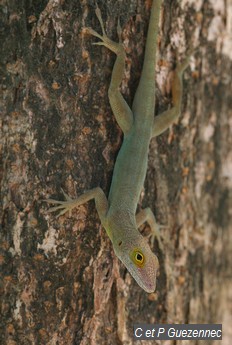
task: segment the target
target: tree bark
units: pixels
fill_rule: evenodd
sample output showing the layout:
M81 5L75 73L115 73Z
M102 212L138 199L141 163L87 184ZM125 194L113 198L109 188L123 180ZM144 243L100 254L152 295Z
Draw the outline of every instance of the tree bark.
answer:
M151 206L159 223L166 226L162 229L165 250L160 252L156 242L155 248L160 262L160 273L155 294L146 294L135 282L114 254L111 243L101 225L93 202L83 205L68 215L55 218L43 201L47 197L62 198L61 187L73 198L98 185L108 194L116 156L121 144L122 136L110 109L107 93L115 56L105 48L91 45L96 39L85 34L83 28L87 26L100 30L94 11L94 1L53 0L31 1L2 0L0 4L2 21L1 68L2 79L1 134L2 167L1 172L1 288L1 344L19 344L143 344L133 338L133 323L223 323L223 345L228 344L231 336L229 326L232 322L231 269L232 237L231 233L232 147L232 77L231 1L163 1L160 27L159 52L157 67L156 114L171 105L170 86L171 73L177 61L184 57L191 44L198 47L184 76L184 92L182 114L177 124L151 142L148 171L140 206ZM131 0L127 2L109 0L98 4L102 11L109 36L116 40L116 25L119 16L123 30L123 40L127 54L127 65L121 90L130 105L140 76L151 1ZM166 344L181 344L181 341L171 341ZM148 340L145 345L157 343Z

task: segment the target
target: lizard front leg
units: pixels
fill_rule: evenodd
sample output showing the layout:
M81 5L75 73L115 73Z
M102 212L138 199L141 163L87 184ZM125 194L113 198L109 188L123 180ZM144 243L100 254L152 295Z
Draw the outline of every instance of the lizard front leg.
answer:
M96 31L91 28L86 28L86 31L90 34L100 39L100 42L92 43L95 45L102 45L106 47L116 54L117 56L113 69L108 94L111 107L118 124L124 133L127 133L130 129L133 123L133 115L131 110L119 90L120 85L123 77L124 68L125 64L125 52L123 46L121 42L121 28L119 22L118 23L117 30L119 38L119 43L115 42L108 38L105 31L101 14L100 10L97 6L95 13L101 25L102 35L98 34Z
M147 222L149 225L151 229L151 245L153 246L155 238L157 239L160 249L163 250L163 246L160 235L160 231L161 226L157 224L155 217L152 211L149 207L146 208L141 210L136 216L136 221L137 227L140 227L143 223Z
M96 187L86 192L80 196L76 199L72 199L63 191L66 200L65 201L61 201L52 199L48 199L44 200L45 202L58 205L59 206L50 207L49 212L54 212L60 210L60 211L57 216L58 217L61 215L65 214L67 212L71 212L74 208L83 204L87 202L92 199L94 199L95 200L96 208L102 224L105 224L106 220L106 216L108 211L108 202L106 197L103 191L100 187Z

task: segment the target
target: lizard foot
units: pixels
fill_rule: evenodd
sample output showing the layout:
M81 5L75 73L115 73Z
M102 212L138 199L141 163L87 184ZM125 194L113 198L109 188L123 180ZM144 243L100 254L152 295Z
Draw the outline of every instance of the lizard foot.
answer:
M168 227L164 225L160 225L156 223L155 224L155 225L151 227L151 233L147 236L150 241L151 245L152 249L153 248L155 240L157 240L159 247L162 252L164 251L164 246L162 240L161 241L162 236L160 230L164 228L166 228Z
M58 210L60 210L60 211L56 217L58 218L59 216L63 215L67 212L69 212L69 216L71 216L71 212L73 208L80 205L79 198L77 199L73 199L68 196L62 189L63 194L66 200L65 201L61 201L53 199L46 199L42 201L44 201L51 204L56 204L59 206L56 206L49 208L48 212L54 212Z
M197 49L192 46L191 46L188 51L187 54L186 58L181 62L177 63L176 70L177 74L178 73L181 77L183 73L187 67L188 67L191 56L194 54Z
M100 39L102 41L91 43L94 45L102 45L106 47L112 51L117 55L124 54L124 50L123 46L121 42L121 27L119 21L118 22L117 30L119 38L119 43L113 41L109 38L108 37L105 30L102 18L101 12L98 6L97 5L95 12L100 24L102 32L102 35L101 35L97 32L91 28L89 27L88 27L84 30L91 35L92 35Z
M151 245L153 248L153 245L156 238L157 240L161 251L163 251L163 245L161 240L160 229L168 227L160 225L157 223L154 215L150 208L149 207L144 209L142 209L136 216L136 220L138 228L141 225L145 222L146 222L149 224L151 231L151 233L147 236L151 241Z

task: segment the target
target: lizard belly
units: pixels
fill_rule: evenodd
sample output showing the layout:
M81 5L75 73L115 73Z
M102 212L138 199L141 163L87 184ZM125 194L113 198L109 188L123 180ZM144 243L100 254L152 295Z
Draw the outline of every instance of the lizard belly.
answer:
M115 210L121 209L124 207L135 214L139 198L144 182L146 174L150 139L149 133L141 135L140 131L134 130L124 138L123 143L116 160L109 196L110 209L111 207Z

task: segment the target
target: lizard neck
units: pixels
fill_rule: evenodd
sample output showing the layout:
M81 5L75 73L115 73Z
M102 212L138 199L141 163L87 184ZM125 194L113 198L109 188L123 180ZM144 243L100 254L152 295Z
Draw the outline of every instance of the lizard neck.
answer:
M125 239L125 237L133 237L135 236L137 232L137 228L135 216L131 211L125 208L117 208L119 209L109 210L107 217L107 227L110 234L110 238L113 243L116 241L120 241L120 239Z

